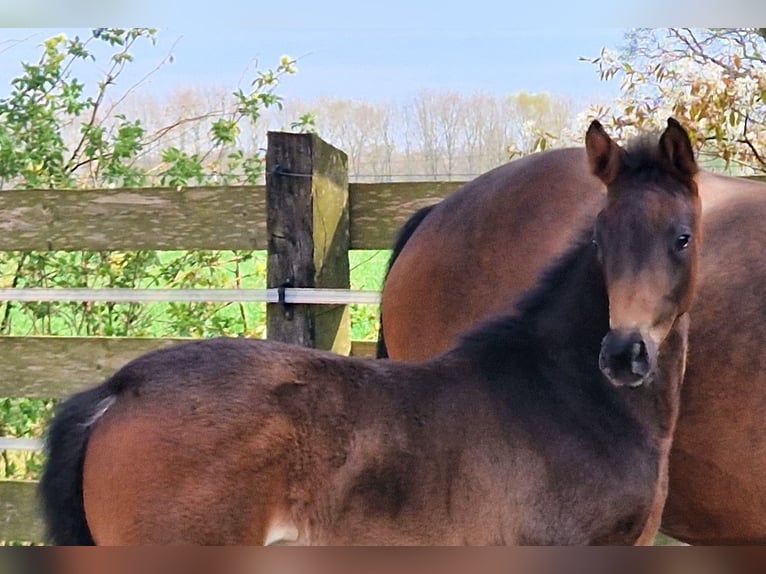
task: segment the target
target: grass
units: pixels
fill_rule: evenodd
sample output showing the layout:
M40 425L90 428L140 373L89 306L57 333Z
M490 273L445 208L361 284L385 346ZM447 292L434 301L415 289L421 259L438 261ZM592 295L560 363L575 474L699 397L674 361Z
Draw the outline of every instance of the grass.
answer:
M350 252L350 264L351 290L381 290L386 268L391 254L390 250L361 250ZM351 315L351 334L352 340L358 340L373 341L377 340L379 324L379 307L374 305L351 305L350 311Z

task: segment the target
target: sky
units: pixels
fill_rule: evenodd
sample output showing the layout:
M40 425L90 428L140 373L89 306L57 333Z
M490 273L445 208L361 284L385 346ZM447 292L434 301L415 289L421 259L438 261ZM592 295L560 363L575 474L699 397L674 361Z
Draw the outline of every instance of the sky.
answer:
M528 0L519 3L506 0L383 0L301 0L262 2L255 0L216 0L212 2L169 0L0 0L0 24L42 28L0 28L0 97L6 93L9 80L18 72L20 60L34 58L39 41L55 33L84 34L93 25L156 26L161 30L157 47L137 50L136 65L122 80L127 86L172 52L174 61L152 76L141 89L161 95L177 87L210 85L229 89L246 88L255 68L274 67L284 53L298 59L298 74L285 79L278 92L285 97L311 101L323 96L372 101L403 100L423 90L489 93L498 97L522 91L569 96L578 108L594 101L607 103L620 92L616 81L601 82L595 66L579 59L597 57L602 48L618 48L629 27L667 25L766 25L766 0ZM12 41L27 38L19 45Z
M126 87L172 53L172 63L167 63L142 86L142 90L159 94L184 86L221 86L232 90L239 86L246 88L254 69L275 67L283 53L298 59L298 74L284 79L279 91L283 97L312 101L324 96L371 101L403 100L423 90L452 91L463 93L483 92L501 96L521 91L550 93L570 97L576 102L604 101L618 93L616 82L600 82L595 65L580 61L580 57L597 57L603 47L618 48L627 28L545 28L501 27L486 29L458 26L456 19L451 25L402 27L386 26L361 28L350 25L338 25L329 18L308 25L250 28L217 26L205 27L195 20L160 26L157 46L146 45L136 51L136 63L122 81ZM0 95L7 93L8 83L20 70L20 61L35 59L43 39L59 33L88 36L89 28L0 28Z

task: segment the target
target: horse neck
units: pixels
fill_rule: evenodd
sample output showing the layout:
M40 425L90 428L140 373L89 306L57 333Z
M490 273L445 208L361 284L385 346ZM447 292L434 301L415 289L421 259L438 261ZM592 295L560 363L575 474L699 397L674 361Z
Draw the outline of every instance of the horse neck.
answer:
M679 412L680 391L685 369L689 319L687 313L678 317L660 347L657 372L654 380L637 388L615 387L603 376L598 365L601 342L609 328L609 305L604 278L593 249L581 246L573 254L565 276L554 279L547 294L543 293L541 304L529 308L532 330L537 345L548 350L548 356L560 371L578 373L576 378L565 378L577 385L597 384L602 395L610 398L616 408L622 409L641 425L654 442L660 442L672 436Z
M673 434L680 410L680 396L686 365L689 322L688 312L677 317L670 331L660 347L658 362L658 375L654 380L638 390L635 396L630 396L630 405L636 417L644 421L645 426L651 430L651 434L656 440L669 441Z
M586 236L545 273L538 286L518 305L520 315L493 320L466 337L455 352L470 357L471 369L484 370L495 382L499 391L506 384L540 384L573 400L588 400L598 404L600 410L633 419L655 443L672 433L678 413L679 390L684 368L688 317L679 318L661 347L657 378L650 384L635 389L614 387L602 374L598 364L601 342L609 328L609 305L604 278L593 247ZM513 379L519 365L525 365L539 380Z

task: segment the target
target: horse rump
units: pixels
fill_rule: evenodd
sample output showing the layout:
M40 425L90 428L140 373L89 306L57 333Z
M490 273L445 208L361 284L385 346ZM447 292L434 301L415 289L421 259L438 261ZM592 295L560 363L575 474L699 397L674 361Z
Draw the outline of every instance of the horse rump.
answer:
M388 263L385 276L387 277L393 265L410 238L422 222L437 204L433 204L419 209L407 220L397 234L392 247L392 253ZM376 358L381 359L389 358L384 336L382 316L382 307L381 309L379 335L376 348Z

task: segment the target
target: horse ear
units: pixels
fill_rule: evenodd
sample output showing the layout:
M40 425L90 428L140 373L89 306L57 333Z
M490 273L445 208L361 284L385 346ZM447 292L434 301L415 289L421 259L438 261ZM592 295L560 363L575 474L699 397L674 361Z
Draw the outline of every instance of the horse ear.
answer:
M599 121L594 119L588 128L585 139L586 150L591 173L600 179L605 185L609 186L617 176L622 166L622 158L624 150L610 138Z
M667 127L661 136L659 142L660 150L669 170L677 177L683 180L689 180L696 174L698 170L691 142L686 130L682 127L680 123L671 117L667 121Z

